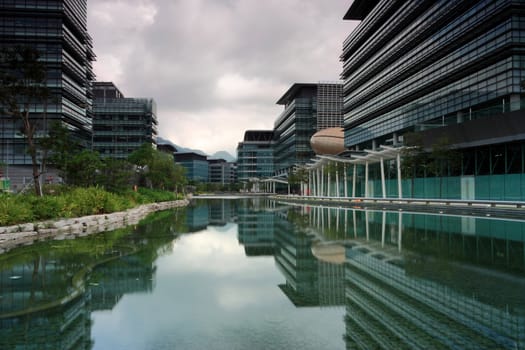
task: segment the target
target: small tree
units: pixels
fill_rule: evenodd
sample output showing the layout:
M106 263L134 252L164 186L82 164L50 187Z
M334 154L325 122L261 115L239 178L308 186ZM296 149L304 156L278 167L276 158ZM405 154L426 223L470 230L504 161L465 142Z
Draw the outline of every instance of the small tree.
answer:
M38 125L35 119L31 118L31 109L38 105L42 105L44 110L44 115L46 114L47 102L50 97L50 90L46 85L46 67L44 63L40 61L40 54L35 48L17 46L0 51L0 105L2 113L9 115L14 119L22 122L21 132L25 137L27 144L27 151L31 158L34 187L36 195L42 195L40 184L40 173L38 159L37 160L38 147L36 136Z

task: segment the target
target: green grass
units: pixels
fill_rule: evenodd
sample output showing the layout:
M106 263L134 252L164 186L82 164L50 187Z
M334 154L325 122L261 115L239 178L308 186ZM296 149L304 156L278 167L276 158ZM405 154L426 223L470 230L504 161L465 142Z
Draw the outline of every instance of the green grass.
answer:
M98 187L80 188L61 186L46 188L46 195L39 197L32 194L0 194L0 226L62 218L78 217L88 215L109 213L126 210L142 204L180 199L175 193L156 190L140 189L136 192L131 191L117 194L110 192Z

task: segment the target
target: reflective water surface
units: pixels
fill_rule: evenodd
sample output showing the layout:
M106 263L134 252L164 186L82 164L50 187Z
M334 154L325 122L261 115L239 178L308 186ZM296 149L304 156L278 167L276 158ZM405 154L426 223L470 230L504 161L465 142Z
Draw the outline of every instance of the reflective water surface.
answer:
M0 349L363 349L385 348L525 349L525 222L518 220L371 210L290 205L263 199L215 199L197 202L188 208L155 214L136 227L68 241L48 241L21 248L0 256Z

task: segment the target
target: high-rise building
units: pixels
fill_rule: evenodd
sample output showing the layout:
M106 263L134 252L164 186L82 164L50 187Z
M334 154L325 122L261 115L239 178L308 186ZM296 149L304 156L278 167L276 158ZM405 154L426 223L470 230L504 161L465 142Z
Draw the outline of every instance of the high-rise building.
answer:
M276 103L284 106L284 110L274 123L275 149L274 158L276 175L287 174L295 165L307 163L315 154L310 145L311 136L317 131L331 127L342 127L342 83L294 83Z
M257 178L259 179L273 176L274 170L273 147L274 143L273 136L274 134L272 130L249 130L245 132L243 141L238 143L237 152L237 178L239 182L247 182L251 179Z
M94 101L93 106L93 149L98 152L104 157L120 158L123 159L128 157L131 153L139 148L142 144L148 143L156 147L157 139L157 128L156 105L154 100L150 98L126 98L118 88L111 82L95 82L93 85Z
M58 122L71 131L73 136L85 147L91 147L92 126L91 103L92 105L91 83L94 78L92 63L95 57L92 48L92 40L87 31L87 0L40 0L36 1L18 0L0 0L0 48L4 49L19 46L25 46L37 49L47 69L46 86L50 88L52 97L45 103L34 105L31 111L31 118L37 127L36 137L45 135L53 123ZM26 142L20 131L21 124L5 114L0 114L0 161L8 166L6 175L10 177L14 184L21 182L23 177L32 178L30 169L31 159L26 150Z
M462 163L456 172L447 175L463 177L453 198L500 199L525 199L524 167L525 143L524 103L525 57L525 2L510 0L435 1L403 0L382 1L355 0L343 18L362 21L345 40L341 57L343 63L345 147L353 149L375 149L383 145L397 145L407 132L418 132L426 147L430 148L445 139L448 145L461 153Z

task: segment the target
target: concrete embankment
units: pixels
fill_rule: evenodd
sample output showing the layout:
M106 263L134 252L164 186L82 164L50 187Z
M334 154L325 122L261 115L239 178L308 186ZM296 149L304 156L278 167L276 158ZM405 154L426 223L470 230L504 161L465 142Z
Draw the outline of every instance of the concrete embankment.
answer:
M153 212L171 209L188 205L189 200L183 200L145 204L138 207L115 213L94 215L68 219L63 219L55 221L47 221L35 223L30 223L0 227L0 254L20 246L32 244L33 242L50 238L57 239L71 239L101 232L109 231L136 224L148 215Z

